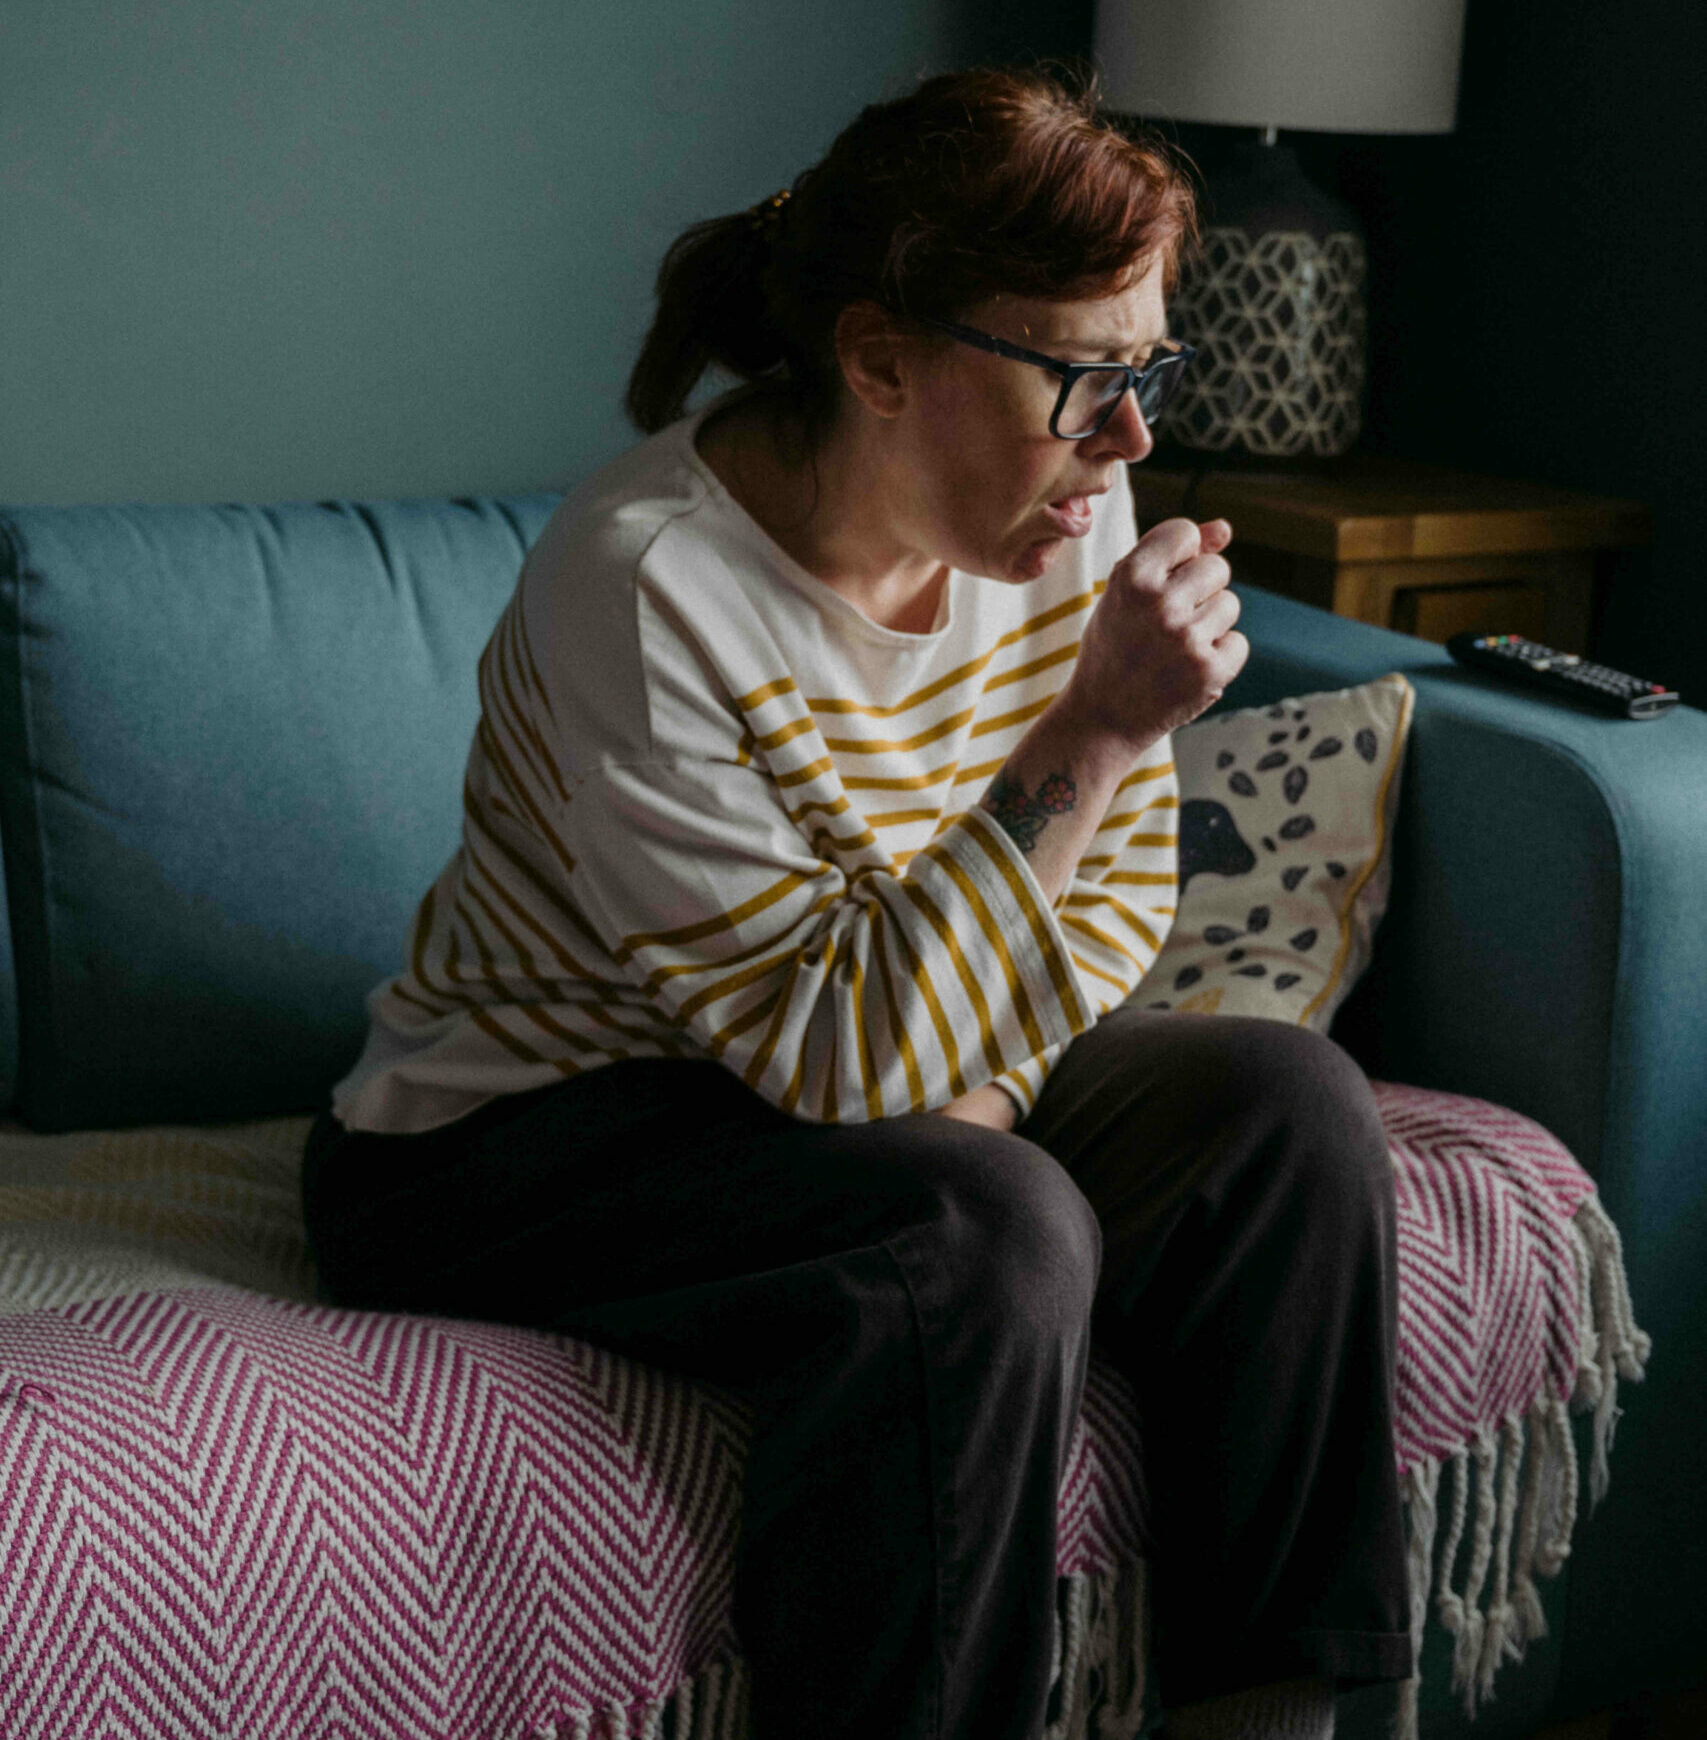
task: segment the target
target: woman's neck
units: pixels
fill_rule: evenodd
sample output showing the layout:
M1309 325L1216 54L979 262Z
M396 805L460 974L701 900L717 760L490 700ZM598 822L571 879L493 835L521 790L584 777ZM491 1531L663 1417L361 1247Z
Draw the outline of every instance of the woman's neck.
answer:
M732 497L792 559L883 627L920 634L935 626L948 566L909 546L885 510L895 497L874 456L864 450L856 430L834 428L814 455L760 396L744 397L707 417L697 432L696 449Z

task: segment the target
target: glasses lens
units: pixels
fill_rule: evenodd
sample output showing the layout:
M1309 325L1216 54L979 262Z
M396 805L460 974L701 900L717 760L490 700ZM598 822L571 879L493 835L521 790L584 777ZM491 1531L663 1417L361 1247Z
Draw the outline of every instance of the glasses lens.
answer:
M1057 421L1057 431L1063 438L1076 439L1095 432L1107 421L1127 387L1130 376L1124 368L1090 370L1075 379L1061 408Z
M1174 395L1182 380L1188 358L1182 355L1158 357L1147 369L1138 391L1139 405L1146 422L1152 422Z

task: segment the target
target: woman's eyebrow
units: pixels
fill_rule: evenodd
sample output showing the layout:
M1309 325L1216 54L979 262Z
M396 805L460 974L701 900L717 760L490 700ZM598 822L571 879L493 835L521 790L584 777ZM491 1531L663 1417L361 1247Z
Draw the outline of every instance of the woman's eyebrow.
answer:
M1152 350L1170 336L1165 330L1161 334L1129 340L1122 338L1107 338L1100 335L1078 336L1065 336L1055 341L1060 345L1071 348L1098 351L1106 355L1119 355L1142 350Z

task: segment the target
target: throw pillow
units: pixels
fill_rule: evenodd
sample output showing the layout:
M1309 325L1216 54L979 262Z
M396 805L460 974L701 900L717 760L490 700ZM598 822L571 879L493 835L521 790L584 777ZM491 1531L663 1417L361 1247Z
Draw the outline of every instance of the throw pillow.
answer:
M1150 1008L1270 1017L1323 1031L1369 962L1373 933L1385 909L1390 881L1390 846L1415 692L1403 674L1393 673L1357 687L1308 695L1199 720L1173 736L1181 794L1178 914L1164 947L1131 1001Z

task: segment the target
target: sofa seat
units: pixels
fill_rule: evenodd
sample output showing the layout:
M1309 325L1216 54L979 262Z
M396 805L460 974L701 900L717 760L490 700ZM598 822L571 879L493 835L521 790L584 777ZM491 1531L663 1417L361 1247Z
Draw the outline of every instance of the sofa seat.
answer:
M337 1309L318 1300L297 1197L304 1117L242 1124L40 1135L12 1126L0 1136L0 1465L11 1502L0 1515L0 1588L11 1624L0 1657L0 1732L24 1740L139 1731L167 1740L384 1735L390 1740L679 1740L744 1733L744 1677L729 1611L747 1417L736 1400L557 1334L470 1320ZM1540 1622L1531 1579L1563 1562L1576 1510L1566 1403L1594 1402L1609 1418L1618 1375L1638 1376L1647 1347L1630 1321L1615 1242L1586 1175L1544 1129L1482 1101L1377 1083L1397 1178L1401 1301L1398 1460L1410 1508L1418 1633L1432 1584L1472 1700ZM1060 1500L1056 1736L1134 1735L1154 1707L1146 1679L1138 1413L1126 1382L1095 1358Z

